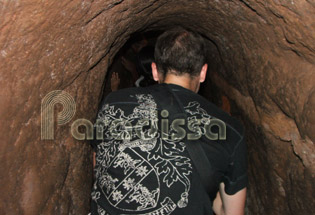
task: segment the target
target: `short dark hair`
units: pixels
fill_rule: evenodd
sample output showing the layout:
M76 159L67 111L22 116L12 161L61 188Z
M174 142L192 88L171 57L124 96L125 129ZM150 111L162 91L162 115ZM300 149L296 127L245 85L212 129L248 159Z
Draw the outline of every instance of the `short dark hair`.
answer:
M203 65L206 63L206 56L205 43L203 38L197 33L189 31L183 28L177 28L164 32L157 40L155 47L155 53L154 51L156 65L159 72L163 73L164 77L168 72L173 72L177 75L181 75L187 72L191 76L195 76L199 75Z

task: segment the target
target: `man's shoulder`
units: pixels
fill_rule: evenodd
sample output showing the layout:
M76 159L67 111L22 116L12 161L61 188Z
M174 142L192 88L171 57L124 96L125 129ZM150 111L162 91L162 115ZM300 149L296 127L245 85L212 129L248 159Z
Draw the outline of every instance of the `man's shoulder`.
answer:
M232 130L238 134L240 138L243 138L244 134L244 127L241 122L237 118L233 117L223 110L209 101L202 97L203 102L207 103L206 108L207 112L213 117L219 119L225 123L227 128L227 129Z
M191 91L182 91L180 94L181 100L184 100L185 106L186 111L196 112L196 111L200 113L201 115L206 117L209 116L209 117L217 119L221 121L226 125L226 129L236 133L239 137L239 138L243 138L244 134L244 128L242 124L239 120L234 117L233 117L211 102L202 96L198 94Z
M103 104L106 103L115 103L120 102L118 103L127 102L131 102L136 101L135 98L136 95L145 93L147 92L143 89L139 87L129 87L131 88L126 88L115 91L108 94L103 102Z
M158 90L158 89L163 86L160 84L155 84L157 85L153 85L145 87L134 87L126 88L115 91L108 94L105 99L106 103L113 102L117 102L115 101L121 102L125 102L134 100L134 97L139 94L150 94L154 91Z

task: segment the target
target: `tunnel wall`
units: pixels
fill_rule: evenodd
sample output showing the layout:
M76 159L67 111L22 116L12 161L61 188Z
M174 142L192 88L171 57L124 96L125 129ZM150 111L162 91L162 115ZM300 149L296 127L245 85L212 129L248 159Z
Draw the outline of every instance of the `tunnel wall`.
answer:
M202 0L195 1L136 0L75 0L56 1L16 0L12 1L0 0L0 68L1 124L0 129L1 149L0 214L86 214L89 209L89 193L92 179L91 164L91 151L87 141L78 141L71 136L70 127L74 120L81 118L93 121L102 95L104 78L114 56L127 40L132 33L147 30L163 30L179 25L199 32L211 42L209 46L209 68L208 81L227 95L241 113L243 123L246 125L250 164L249 168L250 180L247 203L247 214L311 214L314 207L314 113L315 29L315 6L313 1L280 0ZM65 125L55 125L54 140L41 140L41 110L42 100L52 90L64 90L74 98L76 105L75 116ZM56 105L55 115L62 110L62 105Z

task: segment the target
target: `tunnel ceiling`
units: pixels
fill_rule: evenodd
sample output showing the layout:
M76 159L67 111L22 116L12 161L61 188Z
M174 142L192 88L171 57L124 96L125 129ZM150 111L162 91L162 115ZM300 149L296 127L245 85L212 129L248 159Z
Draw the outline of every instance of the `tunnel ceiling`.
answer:
M0 212L6 214L86 214L89 207L89 195L91 183L91 151L87 142L75 140L71 135L70 130L71 123L76 119L83 118L93 121L101 98L105 75L115 55L133 33L152 30L163 30L179 25L200 33L209 40L209 80L227 95L240 111L247 129L250 166L250 188L247 202L249 214L311 214L314 204L312 199L314 190L314 130L315 116L314 112L315 98L314 92L315 50L315 2L310 0L175 0L90 0L40 1L36 0L14 1L0 0L0 86L1 104L0 108L1 128L1 200ZM76 112L74 118L67 125L55 126L55 140L41 140L41 101L52 90L64 90L74 97L76 104Z

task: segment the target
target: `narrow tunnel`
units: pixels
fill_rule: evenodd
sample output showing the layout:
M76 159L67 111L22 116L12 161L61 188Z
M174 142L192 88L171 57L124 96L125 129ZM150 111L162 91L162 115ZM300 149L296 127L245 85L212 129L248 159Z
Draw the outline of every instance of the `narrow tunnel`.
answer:
M92 151L87 140L76 140L71 133L71 124L78 119L85 119L94 122L98 107L102 99L106 74L116 54L132 35L139 32L162 31L178 25L197 32L206 37L209 54L209 72L206 85L202 89L202 93L206 98L216 93L225 94L231 104L231 111L245 124L248 150L249 168L249 184L246 208L246 214L312 214L314 206L314 183L315 95L315 2L310 0L176 0L74 0L56 1L17 0L13 1L0 1L0 72L1 159L0 214L87 214L89 210L91 183L92 185ZM65 123L57 123L58 114L64 109L61 104L55 104L53 141L41 139L42 101L51 91L62 90L72 96L75 102L75 114Z

